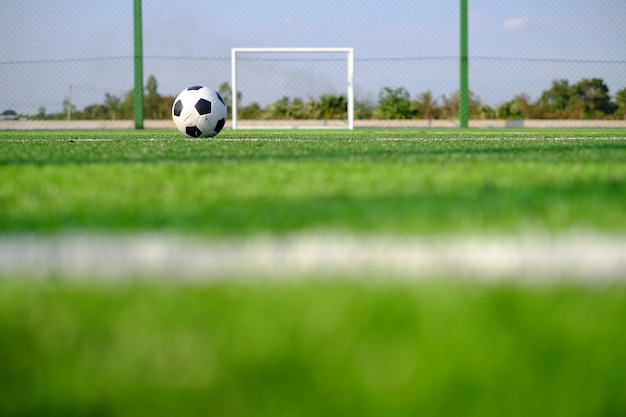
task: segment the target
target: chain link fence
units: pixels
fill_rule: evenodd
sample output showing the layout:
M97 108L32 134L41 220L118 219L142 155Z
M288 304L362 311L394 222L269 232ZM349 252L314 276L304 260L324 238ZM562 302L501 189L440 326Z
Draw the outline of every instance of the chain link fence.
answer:
M177 93L189 85L204 84L230 95L230 52L232 47L350 47L355 49L355 115L358 120L404 119L455 120L458 116L459 62L459 1L429 2L398 0L387 3L325 0L292 2L284 0L253 2L234 0L228 2L143 0L144 107L146 120L164 120L159 126L170 127L169 107ZM503 2L495 0L469 1L469 79L472 119L585 119L623 120L626 107L626 3L621 0ZM133 2L117 0L106 2L67 0L50 1L3 2L0 18L0 38L3 44L0 62L0 128L14 128L13 122L29 120L29 128L50 120L104 120L107 127L130 127L133 116L134 55L133 44ZM322 97L345 95L345 63L340 59L297 57L259 57L238 88L240 116L265 120L295 115L293 106L310 107L301 118L320 117ZM289 108L285 114L271 110L281 103ZM334 117L343 117L339 110Z

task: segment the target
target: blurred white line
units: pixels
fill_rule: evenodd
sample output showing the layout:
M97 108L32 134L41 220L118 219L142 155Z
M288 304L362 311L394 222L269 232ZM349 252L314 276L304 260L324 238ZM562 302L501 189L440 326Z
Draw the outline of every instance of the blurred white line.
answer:
M626 235L589 232L571 232L556 234L529 233L505 236L451 236L417 237L385 235L359 235L315 232L282 236L262 236L245 239L210 240L166 234L109 235L103 234L66 234L54 236L22 235L0 237L0 276L22 276L40 278L110 278L153 277L171 279L198 279L205 280L239 277L247 279L259 278L296 279L300 277L351 277L381 279L419 279L432 277L465 278L493 281L510 279L534 282L549 282L562 279L589 282L626 282Z

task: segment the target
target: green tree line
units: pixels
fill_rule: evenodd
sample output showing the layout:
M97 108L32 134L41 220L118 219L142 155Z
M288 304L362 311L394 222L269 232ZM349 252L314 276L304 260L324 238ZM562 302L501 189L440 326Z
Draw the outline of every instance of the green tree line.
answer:
M586 78L572 85L566 79L554 80L550 88L542 92L539 98L533 101L527 94L519 94L512 99L494 108L482 103L474 93L470 92L469 114L474 119L626 119L626 88L618 90L613 100L604 81L598 78ZM377 102L355 101L355 119L453 119L459 116L459 91L436 97L429 91L419 93L413 98L405 87L383 87L379 93ZM255 103L238 107L238 117L242 119L346 119L347 99L342 95L324 95L318 98L291 98L286 96L266 106ZM112 120L133 119L133 90L120 97L107 93L103 103L88 105L83 110L71 109L71 119L101 119ZM171 109L175 96L158 94L158 82L152 74L147 80L144 101L145 119L167 119L171 117ZM38 114L30 117L36 119L67 119L67 106L71 104L65 101L62 113L46 114L45 109L40 108ZM226 81L218 88L230 109L232 101L232 90ZM241 91L237 101L241 104Z
M470 117L474 119L622 119L626 117L626 87L616 92L615 101L612 100L607 86L601 78L582 79L573 85L566 80L554 80L551 87L543 92L535 102L526 94L521 94L494 108L483 103L470 91L469 110ZM449 119L459 117L459 91L436 98L429 92L419 93L416 99L411 100L409 92L403 87L394 89L386 87L380 91L377 106L372 106L363 113L370 118L389 119Z
M87 105L80 111L70 104L67 99L63 103L63 109L60 113L47 114L45 108L40 107L37 114L29 118L34 119L43 119L62 120L68 117L67 107L71 106L71 120L132 120L134 117L134 90L129 90L128 92L119 97L109 93L105 94L103 103ZM175 97L168 95L164 96L158 93L158 82L154 76L150 75L147 80L144 96L144 115L146 119L152 119L157 120L171 118L171 110Z

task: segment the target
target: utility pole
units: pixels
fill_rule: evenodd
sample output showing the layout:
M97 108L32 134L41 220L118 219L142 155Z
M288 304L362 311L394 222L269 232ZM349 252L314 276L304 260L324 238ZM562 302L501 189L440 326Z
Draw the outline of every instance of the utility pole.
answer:
M72 84L69 85L69 90L66 105L66 117L69 122L71 120L72 108Z

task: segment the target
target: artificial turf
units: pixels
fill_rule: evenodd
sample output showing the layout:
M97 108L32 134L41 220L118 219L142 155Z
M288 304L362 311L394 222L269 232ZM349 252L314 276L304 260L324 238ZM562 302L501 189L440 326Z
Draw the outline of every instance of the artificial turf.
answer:
M169 131L129 132L0 132L0 231L7 233L37 232L50 233L72 230L106 231L164 230L215 237L264 233L282 233L319 228L357 232L381 232L418 234L503 232L514 233L529 227L554 231L575 228L626 231L626 133L622 131L392 131L314 131L256 132L226 131L215 139L189 140Z
M462 416L613 416L626 414L626 334L626 287L619 277L611 283L559 281L524 283L513 278L494 283L449 276L413 281L382 280L361 282L358 278L303 276L288 280L250 280L240 277L182 283L167 277L126 276L114 281L101 280L96 270L78 279L55 274L42 278L18 272L0 273L0 415L15 416L353 416L457 415ZM309 230L411 236L515 234L523 232L559 233L578 229L621 236L626 232L626 133L622 130L492 130L224 131L215 139L188 140L170 131L0 132L0 233L4 239L78 233L115 235L161 231L215 241L261 235L287 235Z

